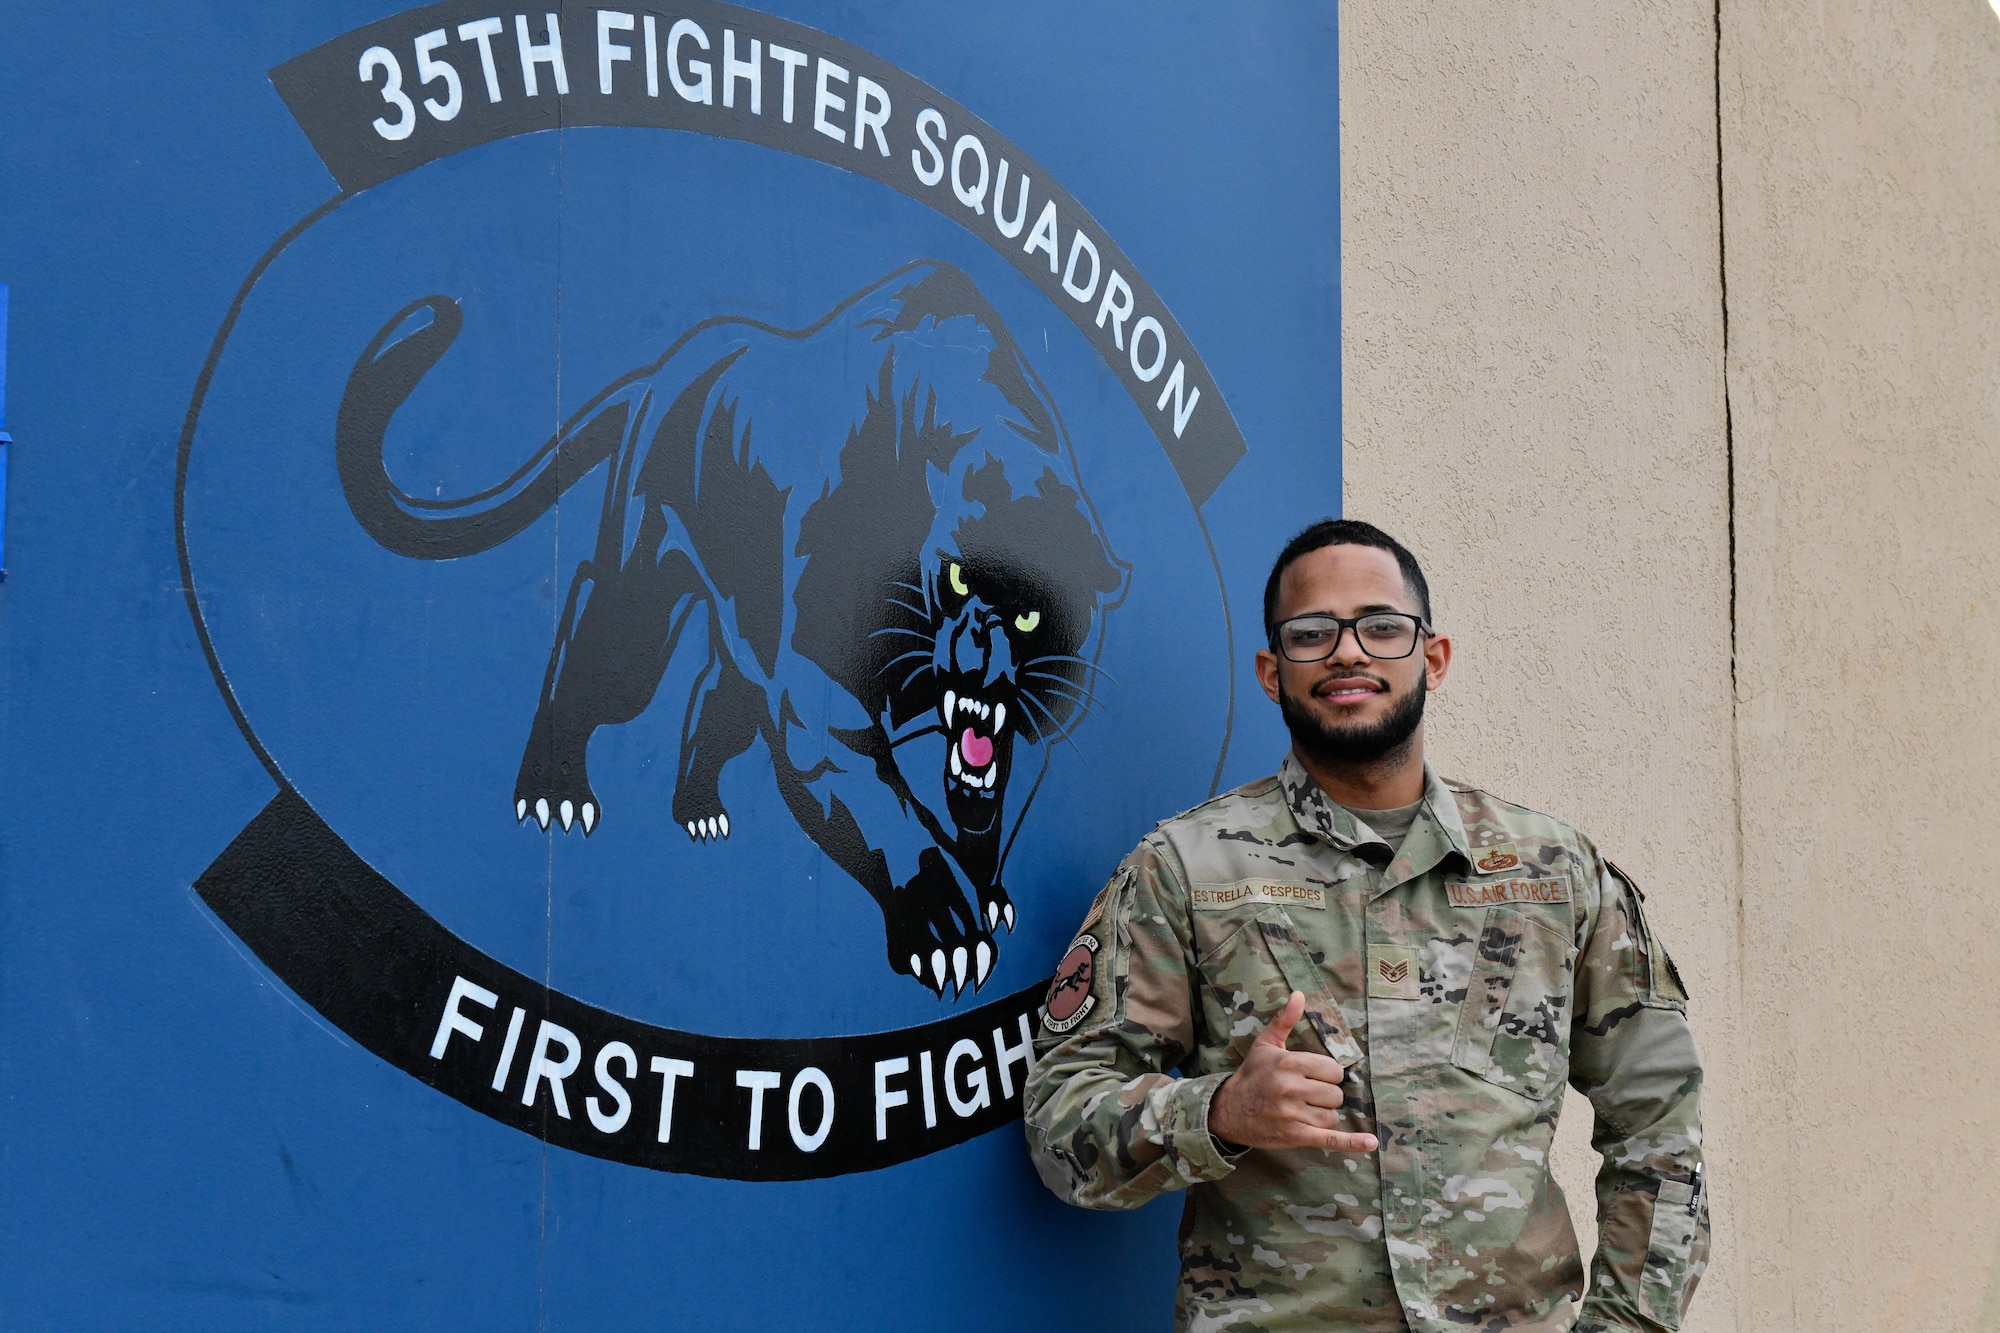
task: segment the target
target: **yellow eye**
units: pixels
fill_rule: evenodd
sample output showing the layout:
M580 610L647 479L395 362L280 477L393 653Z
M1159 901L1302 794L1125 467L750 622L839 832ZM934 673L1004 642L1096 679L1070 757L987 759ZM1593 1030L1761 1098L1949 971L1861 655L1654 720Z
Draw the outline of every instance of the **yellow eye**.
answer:
M948 581L953 591L961 596L968 595L970 590L962 575L961 567L954 562L949 564L948 571Z
M1034 631L1040 623L1041 616L1038 609L1015 617L1014 624L1017 630L1023 633L1028 633Z

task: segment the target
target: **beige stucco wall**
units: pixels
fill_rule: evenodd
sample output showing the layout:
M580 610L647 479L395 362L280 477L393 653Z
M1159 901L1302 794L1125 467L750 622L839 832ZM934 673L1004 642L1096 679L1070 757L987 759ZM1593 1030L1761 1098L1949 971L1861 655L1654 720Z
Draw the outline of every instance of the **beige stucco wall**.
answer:
M1439 766L1580 823L1638 878L1696 996L1693 1013L1707 1058L1717 1249L1689 1328L1711 1330L2000 1329L2000 1027L1983 1002L2000 974L2000 886L1980 799L2000 770L2000 373L2000 23L1982 0L1873 5L1661 3L1644 5L1346 0L1341 7L1346 511L1402 533L1425 559L1459 654L1432 727ZM1573 1098L1557 1166L1583 1225L1590 1213L1587 1105Z

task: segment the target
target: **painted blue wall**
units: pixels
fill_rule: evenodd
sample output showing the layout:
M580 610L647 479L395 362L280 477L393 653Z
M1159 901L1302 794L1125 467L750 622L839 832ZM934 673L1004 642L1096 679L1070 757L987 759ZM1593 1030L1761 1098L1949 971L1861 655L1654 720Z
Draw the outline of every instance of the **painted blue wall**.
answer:
M966 228L865 178L725 140L653 130L572 130L489 143L361 194L305 236L247 297L201 420L187 493L197 588L226 672L285 773L357 851L449 927L517 970L645 1023L732 1036L811 1037L925 1024L1046 977L1104 874L1153 821L1208 796L1226 727L1225 784L1271 770L1282 730L1248 673L1264 570L1283 536L1340 505L1338 229L1334 9L897 3L772 5L925 81L1012 139L1090 212L1166 303L1219 386L1249 449L1196 516L1134 403L1080 332ZM0 1321L13 1328L864 1327L1158 1327L1169 1317L1175 1204L1109 1217L1065 1209L1038 1185L1012 1126L883 1170L794 1183L701 1179L548 1148L380 1060L299 999L190 887L277 791L227 709L195 632L176 551L176 462L196 383L244 277L282 234L336 191L266 71L394 9L376 4L14 7L0 51L0 281L12 292L5 423L14 440L0 646ZM655 852L666 787L624 804L630 843L542 834L509 818L512 792L479 784L518 756L565 574L548 575L556 524L464 563L336 566L351 525L321 445L345 368L386 313L443 281L511 333L465 418L511 467L588 394L704 318L735 313L795 327L921 254L960 264L994 303L1062 408L1111 547L1133 566L1131 596L1105 620L1103 704L1053 759L1008 886L1022 910L985 995L937 998L882 966L881 915L794 830L748 768L734 797L774 840ZM633 794L674 757L672 725L602 732L591 759ZM434 467L470 486L494 475L469 426ZM565 532L590 532L603 491L594 481L558 511ZM510 365L548 367L547 387L508 380ZM632 877L648 856L666 868L644 892Z

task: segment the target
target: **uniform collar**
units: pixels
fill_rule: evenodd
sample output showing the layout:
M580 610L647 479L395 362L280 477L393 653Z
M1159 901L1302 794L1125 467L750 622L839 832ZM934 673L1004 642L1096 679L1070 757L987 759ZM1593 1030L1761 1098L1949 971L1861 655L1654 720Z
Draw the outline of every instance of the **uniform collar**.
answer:
M1469 845L1455 797L1426 761L1424 768L1424 800L1405 840L1381 878L1381 889L1385 891L1430 871L1455 853L1470 865ZM1301 831L1345 851L1369 843L1386 846L1383 840L1354 817L1345 807L1329 798L1288 749L1280 769L1279 784L1289 810Z

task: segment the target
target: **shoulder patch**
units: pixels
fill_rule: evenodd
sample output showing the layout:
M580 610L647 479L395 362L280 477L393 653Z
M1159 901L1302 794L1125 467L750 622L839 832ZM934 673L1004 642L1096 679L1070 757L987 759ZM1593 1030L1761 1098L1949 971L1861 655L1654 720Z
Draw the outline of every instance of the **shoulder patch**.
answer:
M1088 932L1078 937L1064 957L1051 981L1044 1006L1043 1025L1052 1033L1065 1033L1078 1025L1094 1007L1096 998L1092 992L1095 954L1101 946L1097 938Z
M1080 932L1089 932L1101 919L1113 885L1120 881L1115 878L1100 889L1093 899L1086 915L1079 928Z

